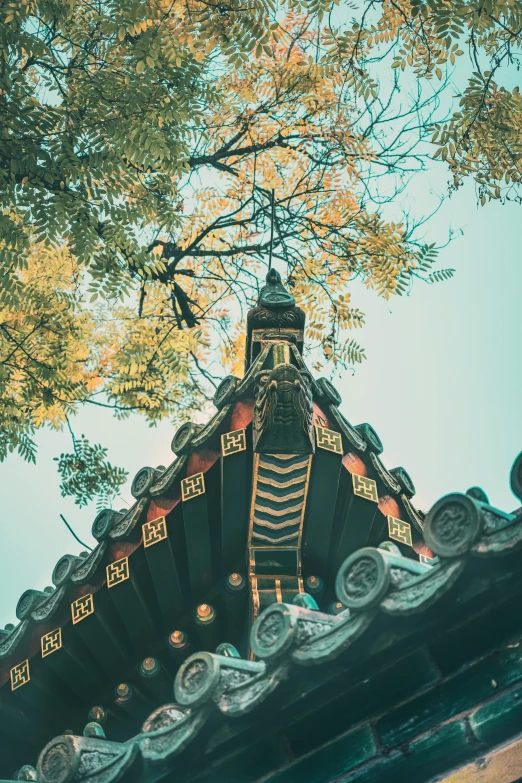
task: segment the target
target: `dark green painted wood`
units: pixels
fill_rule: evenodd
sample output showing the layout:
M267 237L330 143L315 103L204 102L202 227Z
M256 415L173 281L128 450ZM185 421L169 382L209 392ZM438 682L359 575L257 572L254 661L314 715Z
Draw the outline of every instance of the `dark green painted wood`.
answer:
M131 719L141 721L145 720L151 709L150 701L144 695L134 684L129 683L131 690L130 694L125 700L119 697L115 698L113 703L115 711L120 711L124 713Z
M356 729L331 741L317 750L278 772L267 779L272 783L326 783L345 774L354 768L375 757L377 748L374 736L371 727L367 725Z
M84 653L70 624L62 628L62 648L43 658L43 666L50 669L69 689L85 702L91 699L93 694L103 685L103 674L92 655Z
M348 730L358 722L369 718L386 710L438 681L440 675L427 650L422 648L389 666L374 673L353 687L346 678L338 677L332 693L332 698L319 708L315 705L310 712L301 713L289 726L287 734L290 745L296 756L300 756L328 741L331 737Z
M382 542L389 539L387 517L377 508L369 533L368 540L368 544L371 546L377 546ZM410 546L405 548L411 552ZM405 555L406 553L403 548L401 550ZM414 556L417 557L417 556L414 552Z
M10 704L6 702L5 698L0 701L0 739L7 737L10 739L21 739L26 740L31 733L31 724L26 716L22 705L18 705L14 703L13 694L9 693L9 697Z
M173 691L173 679L166 669L161 663L161 661L157 660L158 668L154 673L146 674L142 668L138 665L138 673L140 680L142 690L153 700L155 704L161 704L168 703L171 698Z
M173 522L172 518L167 518L168 537L151 546L144 548L144 554L148 567L155 594L156 601L160 609L162 621L162 631L167 632L176 626L177 621L185 606L182 592L180 575L178 569L178 559L174 556L172 538Z
M467 731L464 721L454 721L423 737L410 745L405 752L395 752L367 766L342 779L344 783L419 783L432 780L441 773L469 761L478 751ZM299 783L307 783L305 778Z
M209 518L206 493L183 502L183 517L191 593L193 602L201 601L206 593L212 586L212 568L211 543L209 525Z
M450 626L433 641L430 646L434 658L444 674L450 674L462 666L492 651L501 644L517 638L520 632L520 594L517 594L508 600L498 604L495 610L494 623L489 632L485 632L485 621L477 615L476 611L467 619L456 627Z
M243 577L245 581L245 586L241 591L235 594L227 590L225 586L221 588L218 604L220 610L219 613L222 620L223 639L238 647L242 646L245 629L249 627L249 600L249 592L246 575L243 572Z
M471 666L410 701L383 717L376 725L383 744L393 747L408 741L420 733L426 731L457 714L470 708L496 693L498 688L508 686L522 679L522 671L519 648L508 648L499 653L491 656Z
M16 690L11 696L15 696L18 703L25 714L32 719L35 714L39 716L43 726L51 727L49 725L59 726L64 714L69 714L79 707L80 701L76 695L69 691L65 687L48 668L44 667L41 659L33 658L30 667L30 682Z
M357 549L367 545L375 516L378 510L377 504L370 500L354 495L353 490L352 475L347 471L342 471L335 514L335 522L328 560L328 575L335 575L347 556Z
M138 564L138 558L133 555L129 556L129 579L122 582L110 588L106 588L110 599L134 645L135 650L139 655L156 637L158 632L150 615L148 605L140 586L137 572ZM142 554L140 549L136 554Z
M127 636L122 634L120 629L121 623L114 622L114 617L109 617L106 611L106 605L102 608L101 603L105 603L102 591L98 591L94 596L95 613L78 622L74 627L74 632L86 646L96 660L106 676L110 681L125 664L129 651L130 641Z
M283 737L279 737L257 741L254 736L248 748L237 750L227 758L212 765L205 764L203 771L201 759L198 764L187 765L186 774L183 778L191 783L254 783L262 779L273 770L287 764L291 760ZM295 783L299 783L299 779L295 779Z
M202 650L213 652L219 643L223 641L223 637L221 629L223 621L214 607L215 615L212 622L202 623L194 619L190 627L190 636L198 643L197 647Z
M469 718L470 727L479 741L491 745L498 744L517 734L522 731L522 688L519 687L507 693L503 693L497 698L474 711Z
M245 557L247 538L251 489L251 456L247 446L247 450L220 458L221 498L221 560L224 571L237 567ZM247 432L247 444L251 439L251 427Z
M342 463L342 456L325 450L317 448L312 460L310 479L304 525L302 549L303 572L305 576L316 575L324 576L327 569L328 555L334 522L337 494Z

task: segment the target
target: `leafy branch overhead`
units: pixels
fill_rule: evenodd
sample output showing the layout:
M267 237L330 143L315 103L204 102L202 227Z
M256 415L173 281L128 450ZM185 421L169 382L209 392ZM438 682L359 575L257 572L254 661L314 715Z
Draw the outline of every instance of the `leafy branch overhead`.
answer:
M91 501L97 498L99 507L109 506L121 487L126 481L128 474L124 469L111 465L107 458L107 449L98 444L91 445L87 439L82 435L80 439L74 440L74 451L70 453L62 453L59 458L54 458L58 463L58 471L62 480L60 487L63 496L72 496L80 507L86 505Z
M357 306L357 282L386 298L409 292L416 278L431 283L449 279L454 270L436 270L437 251L408 214L400 214L397 201L410 179L434 157L448 168L451 190L460 186L465 176L475 178L479 200L519 198L522 107L518 90L509 88L509 76L518 65L522 16L520 2L416 0L364 0L349 4L318 0L234 0L216 4L194 0L96 0L2 0L0 14L0 459L16 449L26 460L35 458L34 433L44 424L58 429L85 404L109 407L122 419L136 410L152 424L167 416L179 422L203 407L222 367L240 373L243 336L239 324L264 275L270 239L271 193L275 193L273 257L300 306L307 310L315 365L346 366L364 360L364 347L349 331L364 326L364 312ZM90 490L77 486L75 495L86 499Z

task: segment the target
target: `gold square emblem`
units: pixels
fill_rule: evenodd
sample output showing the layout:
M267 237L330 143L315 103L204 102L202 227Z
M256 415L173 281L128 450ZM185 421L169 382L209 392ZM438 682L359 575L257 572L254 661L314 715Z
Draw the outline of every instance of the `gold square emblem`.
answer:
M198 473L186 478L181 481L182 499L183 502L205 493L204 477L203 473Z
M389 515L387 516L389 537L394 540L412 547L411 527L409 523Z
M107 565L106 569L107 583L107 587L111 588L128 579L130 575L128 557L125 557Z
M153 545L167 538L167 530L165 517L160 517L144 524L142 528L143 532L143 543L145 548Z
M316 441L317 447L342 455L343 453L341 433L337 432L318 425L315 426L316 436Z
M72 620L73 624L76 624L84 619L94 613L94 609L93 594L88 594L71 603Z
M221 435L222 456L225 456L246 450L246 429L240 429L235 431L225 433Z
M10 669L11 689L13 691L29 682L30 678L29 662L27 658L26 660Z
M61 649L62 647L62 632L61 628L59 628L45 635L41 639L41 654L43 658Z
M356 474L352 474L353 490L355 495L364 498L373 502L378 503L378 498L377 485L375 480L362 476Z

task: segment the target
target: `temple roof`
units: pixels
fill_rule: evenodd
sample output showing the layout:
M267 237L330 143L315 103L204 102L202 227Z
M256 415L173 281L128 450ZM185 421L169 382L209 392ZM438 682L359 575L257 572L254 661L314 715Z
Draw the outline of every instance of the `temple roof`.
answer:
M347 608L337 615L321 612L311 595L300 595L292 604L276 603L264 610L253 624L250 637L256 660L242 659L232 645L223 644L214 652L198 651L183 662L174 680L173 699L150 714L139 733L122 742L107 741L98 727L88 724L84 736L60 736L50 742L40 755L36 772L41 783L114 783L128 775L137 783L151 783L176 770L176 780L272 780L283 783L306 778L306 753L326 738L314 715L333 714L341 703L348 716L343 721L360 726L348 735L343 758L326 764L337 771L368 762L367 771L382 770L375 780L388 780L385 768L398 765L403 775L411 766L412 780L430 779L441 768L451 767L444 755L453 751L451 743L441 746L438 758L423 734L442 718L436 710L411 723L394 713L376 722L377 729L389 744L382 761L360 744L363 734L368 742L374 729L361 727L361 721L379 713L384 682L387 705L392 691L399 706L414 688L429 691L441 679L423 653L425 644L458 666L498 642L498 634L507 639L520 624L513 610L522 592L522 509L507 515L467 495L455 493L439 500L427 515L425 532L440 560L435 566L422 566L402 555L394 544L359 549L345 560L336 577L336 596ZM266 739L288 733L295 757L257 759L255 748ZM467 714L481 741L485 733L472 708L478 696L470 689ZM489 730L491 744L509 730L500 716L496 730ZM406 679L392 688L389 680L396 661ZM306 743L299 739L304 717L313 730ZM424 775L418 776L420 752L424 755ZM452 729L460 731L461 714ZM500 579L503 588L494 592ZM493 692L500 683L492 681Z
M426 518L412 503L416 488L404 468L386 469L381 440L369 424L352 425L340 411L341 397L327 378L314 379L303 360L304 315L273 270L248 318L245 376L224 378L213 399L217 412L204 426L186 422L172 438L175 459L167 468L142 467L131 484L136 502L125 514L107 509L96 515L91 532L98 543L90 554L60 557L52 573L53 589L25 591L17 604L18 625L0 632L0 777L24 763L33 763L47 741L67 728L69 738L61 743L75 764L84 751L110 765L103 783L117 779L124 769L163 769L163 761L173 758L205 727L212 711L234 716L252 711L300 667L325 663L353 648L359 656L384 616L400 626L412 613L421 615L469 571L475 573L472 562L515 551L522 541L522 517L492 509L480 488L438 502ZM78 738L88 714L108 716L108 742L95 737ZM184 692L183 676L197 683L190 669L213 673L205 692L194 701ZM279 652L263 651L263 624L268 623L275 641L285 628ZM522 462L519 457L512 471L512 490L522 496ZM163 707L175 681L177 706ZM39 779L54 781L40 762ZM141 733L136 734L147 713L156 707ZM149 661L156 680L150 678L144 661ZM84 781L76 772L66 780ZM163 750L155 757L156 737Z

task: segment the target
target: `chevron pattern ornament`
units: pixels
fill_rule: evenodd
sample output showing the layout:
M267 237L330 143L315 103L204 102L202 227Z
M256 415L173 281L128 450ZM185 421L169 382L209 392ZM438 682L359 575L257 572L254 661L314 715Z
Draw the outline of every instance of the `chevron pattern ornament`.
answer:
M312 455L304 454L255 454L254 469L254 480L248 541L249 569L252 603L252 617L256 617L261 608L271 603L290 600L293 595L304 590L301 572L301 542Z

